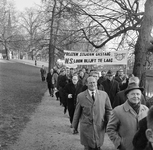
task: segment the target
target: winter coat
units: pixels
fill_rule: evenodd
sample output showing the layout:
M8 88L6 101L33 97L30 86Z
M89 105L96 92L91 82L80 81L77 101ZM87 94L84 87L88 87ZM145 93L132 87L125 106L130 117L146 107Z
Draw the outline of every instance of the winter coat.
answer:
M58 77L58 73L54 73L53 76L52 80L53 80L54 87L58 88L57 87L57 83Z
M82 93L82 85L81 84L77 84L75 88L75 86L72 82L68 84L67 84L64 89L65 93L66 93L67 101L68 103L66 104L70 105L74 105L75 107L76 103L77 96L81 91ZM72 94L72 98L68 98L68 94Z
M108 95L110 99L111 105L113 105L114 99L116 95L120 90L119 87L119 83L113 79L112 81L111 81L107 79L106 80L102 82L102 83L104 90Z
M48 73L47 74L46 80L48 85L52 85L51 86L52 89L54 87L53 80L52 81L53 73L52 76L50 72Z
M133 150L134 147L133 146L132 141L135 134L138 129L138 124L139 120L140 120L147 116L148 109L149 108L142 104L140 106L139 114L136 113L133 109L128 103L127 100L125 103L119 106L115 107L108 123L107 128L107 132L109 137L114 144L117 149L120 145L121 146L120 150Z
M68 79L66 75L59 75L58 78L58 83L57 87L58 87L61 88L59 87L64 88L68 82Z
M124 80L124 78L121 78L118 76L114 78L119 84L119 87L121 91L122 89L122 84L124 83L122 83Z
M107 78L102 76L97 80L99 81L97 81L100 86L104 80L105 81Z
M97 90L95 96L95 102L90 95L88 90L86 90L78 95L77 99L77 103L72 124L74 128L77 128L79 120L80 120L80 140L82 145L85 145L94 148L95 148L97 144L97 148L98 147L102 146L104 139L104 137L106 125L109 119L111 112L112 109L109 98L106 92Z

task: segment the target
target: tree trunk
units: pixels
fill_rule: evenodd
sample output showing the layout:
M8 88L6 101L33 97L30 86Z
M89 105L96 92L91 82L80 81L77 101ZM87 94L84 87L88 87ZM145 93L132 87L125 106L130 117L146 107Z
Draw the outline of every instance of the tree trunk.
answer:
M6 55L6 59L9 60L9 51L7 47L7 42L5 40L5 49Z
M135 46L135 61L133 70L133 74L138 77L140 78L140 86L145 88L146 77L147 63L147 57L149 57L148 46L149 48L151 37L151 32L153 25L153 0L147 0L145 4L145 10L143 20L141 24L141 28L140 29L139 34L136 45Z
M54 52L53 37L53 30L54 26L55 12L56 4L56 0L54 0L54 4L52 12L51 24L50 29L50 34L49 49L49 63L48 71L49 73L50 69L54 67Z

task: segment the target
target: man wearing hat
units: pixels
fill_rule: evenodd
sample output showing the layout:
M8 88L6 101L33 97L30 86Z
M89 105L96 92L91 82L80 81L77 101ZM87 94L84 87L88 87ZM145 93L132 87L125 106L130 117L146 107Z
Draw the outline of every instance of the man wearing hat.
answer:
M110 99L111 103L111 107L113 105L114 99L114 98L119 91L120 91L119 88L119 83L118 82L114 80L114 75L112 71L110 69L107 73L107 79L104 81L102 83L104 90L108 95Z
M59 91L60 99L60 105L63 105L64 107L64 113L66 113L66 97L64 89L68 82L68 79L66 75L66 71L67 70L63 69L60 71L60 75L58 77L58 86L57 86Z
M133 146L132 141L135 134L138 129L138 122L142 119L147 116L148 109L149 108L142 104L141 105L141 100L140 102L142 91L143 93L143 88L140 88L137 84L133 83L130 83L125 91L127 98L126 102L121 105L114 108L111 115L110 119L107 126L107 132L109 137L112 141L117 149L122 150L132 150L133 148Z
M127 96L125 94L126 89L119 91L116 95L114 99L114 102L112 107L114 108L119 105L123 104L127 99ZM129 78L128 84L133 83L137 84L138 86L140 82L140 81L138 77L133 76ZM145 105L146 105L146 101L144 96L145 95L141 94L141 103Z

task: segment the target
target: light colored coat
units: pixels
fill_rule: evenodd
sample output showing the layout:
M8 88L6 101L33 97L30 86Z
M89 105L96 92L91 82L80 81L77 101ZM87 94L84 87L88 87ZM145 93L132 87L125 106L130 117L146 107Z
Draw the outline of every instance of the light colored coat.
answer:
M72 124L74 128L78 128L77 127L80 119L80 140L82 145L84 145L89 146L93 148L102 146L104 139L105 129L111 113L112 108L111 105L109 98L106 92L97 90L95 96L95 102L94 102L89 93L88 90L86 90L78 95L77 99L77 103L73 119L73 123Z
M139 114L136 113L133 109L128 103L127 100L125 103L121 105L114 108L111 115L110 119L107 126L107 132L110 139L111 139L115 146L117 148L120 144L123 145L124 149L125 150L133 150L133 146L132 141L135 134L138 128L138 122L142 119L147 116L148 109L149 108L144 105L141 104ZM119 149L122 150L122 149L123 148Z

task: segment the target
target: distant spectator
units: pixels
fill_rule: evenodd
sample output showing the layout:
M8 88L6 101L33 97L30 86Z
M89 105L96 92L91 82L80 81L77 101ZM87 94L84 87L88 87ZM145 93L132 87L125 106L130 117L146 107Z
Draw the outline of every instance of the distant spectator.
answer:
M51 69L47 74L46 81L47 83L50 96L54 97L54 90L53 77L53 69Z
M40 68L41 76L42 81L46 81L45 80L46 71L43 64L41 70Z
M37 60L35 60L35 66L37 66Z

